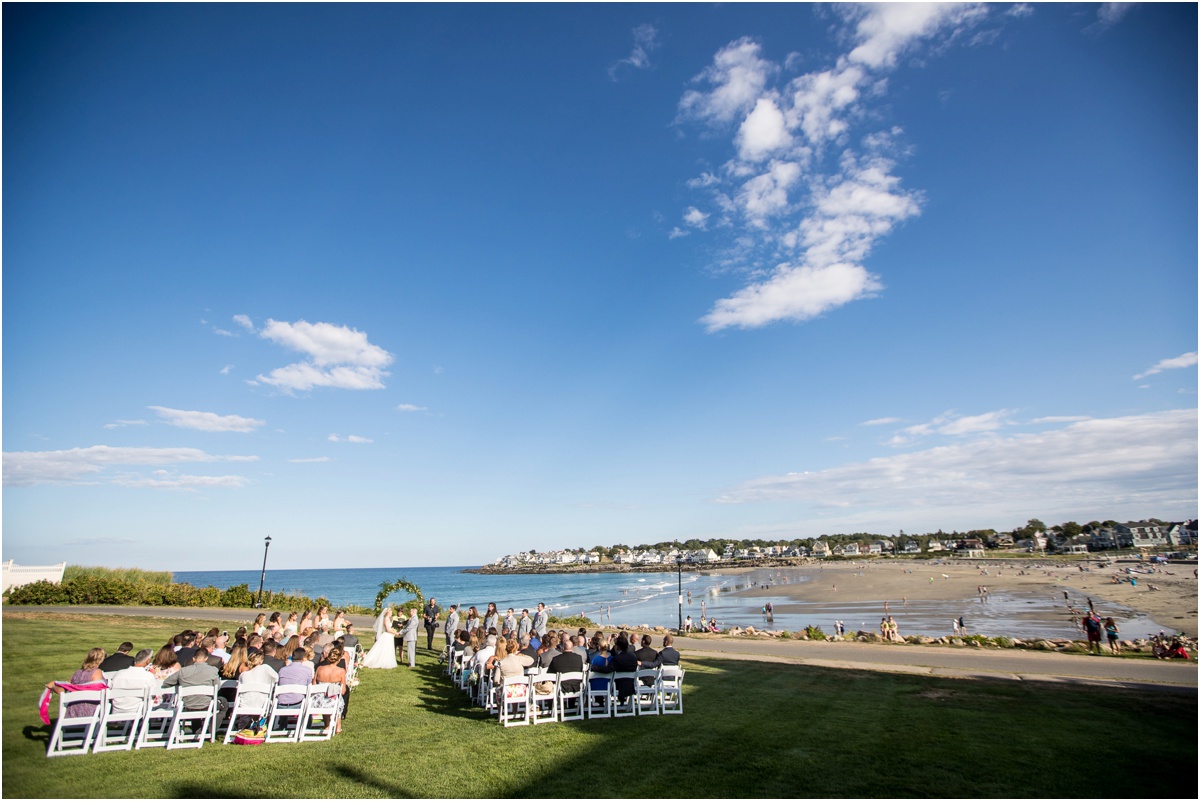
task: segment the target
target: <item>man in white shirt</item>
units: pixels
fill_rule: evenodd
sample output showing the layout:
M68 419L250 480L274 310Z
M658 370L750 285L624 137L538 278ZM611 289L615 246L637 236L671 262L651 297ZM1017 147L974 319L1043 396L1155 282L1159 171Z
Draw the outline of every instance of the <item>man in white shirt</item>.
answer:
M227 632L223 632L215 638L214 646L211 650L210 655L219 657L223 663L227 663L230 657L230 653L226 649L229 637Z
M143 690L155 684L157 680L149 668L154 652L149 649L143 649L137 653L132 666L116 672L111 679L110 689L134 689ZM135 711L139 705L137 700L132 698L113 698L112 703L113 711L126 712Z

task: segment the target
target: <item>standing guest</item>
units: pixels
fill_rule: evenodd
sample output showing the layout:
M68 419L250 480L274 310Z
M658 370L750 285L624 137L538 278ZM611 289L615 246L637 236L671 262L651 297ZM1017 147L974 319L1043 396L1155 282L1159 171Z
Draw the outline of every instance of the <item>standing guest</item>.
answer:
M263 646L263 664L269 666L277 675L287 663L286 659L279 656L279 645L273 640L269 639L264 641Z
M282 633L285 638L289 638L298 634L299 629L298 620L298 616L296 612L292 611L288 615L287 619L282 628Z
M279 637L282 633L283 629L283 625L281 621L281 613L277 611L271 614L268 621L264 638L278 641Z
M1104 629L1106 633L1111 652L1114 654L1120 654L1119 637L1119 629L1113 617L1107 617L1104 622Z
M163 679L181 669L181 666L178 661L177 654L171 645L164 645L156 654L151 665L151 671L156 679Z
M108 673L123 670L131 666L135 663L134 657L130 655L133 645L131 642L127 641L120 644L115 652L100 663L99 668L102 672Z
M327 632L331 630L332 622L328 615L328 606L320 606L317 616L314 622L314 628L320 632Z
M345 632L342 636L345 647L353 647L357 648L359 645L359 640L354 633L354 624L347 622L345 625Z
M518 621L516 631L518 638L522 636L528 636L533 629L533 623L529 616L528 609L523 609L519 620Z
M475 606L470 606L468 610L464 625L468 632L472 631L482 625L482 621Z
M315 670L313 682L318 683L337 684L340 688L340 696L345 704L348 700L346 681L346 669L338 664L344 655L341 649L335 645L330 648L326 658ZM413 625L412 653L415 653L416 633L418 624L416 608L412 608L410 619ZM336 699L330 699L326 696L327 701L318 696L312 699L318 709L323 708L321 703L331 703L336 709ZM325 728L335 726L335 733L341 733L341 723L336 715L330 715L333 719Z
M544 638L547 630L549 616L544 603L538 603L537 607L537 611L533 619L533 630L537 633L539 641Z
M483 626L485 631L495 628L499 631L500 621L500 617L495 602L489 602L484 616Z
M202 647L196 649L193 663L184 667L179 671L167 677L162 683L163 688L174 686L183 687L206 686L220 687L221 678L216 668L208 664L209 653ZM202 710L208 707L208 701L204 697L190 696L183 700L185 710ZM228 704L225 698L218 697L215 728L219 729L228 711Z
M459 618L456 604L452 604L449 608L447 618L443 627L443 632L445 636L445 644L447 647L451 645L454 635L458 628Z
M133 664L129 667L118 671L112 678L110 682L110 689L126 689L145 690L158 682L151 669L151 662L154 652L150 649L141 649L133 659ZM128 698L113 698L112 703L112 711L129 712L135 711L138 707L138 700Z
M266 613L259 613L256 618L252 627L254 633L260 636L265 636L267 631L266 622Z
M425 607L423 613L423 622L427 635L427 650L433 650L433 642L435 633L437 629L437 619L440 609L436 603L436 599L431 597Z
M93 648L88 653L80 669L74 672L68 683L75 685L98 683L103 684L105 680L99 666L103 662L107 655L103 648ZM99 702L77 702L68 705L65 714L66 718L89 717L99 706ZM45 687L56 693L62 693L64 689L55 682L50 682Z
M297 633L307 636L306 634L302 634L307 630L311 630L314 626L314 623L311 610L305 610L299 621Z
M513 608L508 608L504 621L504 629L503 633L507 636L517 633L517 623L515 614Z
M410 607L410 615L403 627L401 634L404 645L409 667L415 669L415 659L417 640L420 624L416 607Z
M345 616L343 611L339 610L336 614L332 622L331 627L332 632L335 638L342 636L345 632L346 622Z

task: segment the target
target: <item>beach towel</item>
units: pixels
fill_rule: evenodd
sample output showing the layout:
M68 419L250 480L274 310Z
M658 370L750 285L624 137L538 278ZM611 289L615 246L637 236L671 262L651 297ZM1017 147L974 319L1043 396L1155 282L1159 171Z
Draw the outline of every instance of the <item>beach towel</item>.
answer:
M74 684L63 682L55 682L56 685L62 688L64 692L83 691L103 690L107 689L107 684L103 682L95 682L83 684ZM39 713L42 724L49 725L50 721L48 713L50 698L52 692L49 688L45 688L39 702Z

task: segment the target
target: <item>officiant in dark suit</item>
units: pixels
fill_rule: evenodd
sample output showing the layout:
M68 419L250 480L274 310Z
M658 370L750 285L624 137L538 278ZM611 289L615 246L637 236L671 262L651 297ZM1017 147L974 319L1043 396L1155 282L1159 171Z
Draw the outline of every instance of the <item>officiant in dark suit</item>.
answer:
M427 649L432 650L434 636L437 630L437 618L441 608L436 605L436 599L431 597L425 607L423 614L423 624L427 634Z

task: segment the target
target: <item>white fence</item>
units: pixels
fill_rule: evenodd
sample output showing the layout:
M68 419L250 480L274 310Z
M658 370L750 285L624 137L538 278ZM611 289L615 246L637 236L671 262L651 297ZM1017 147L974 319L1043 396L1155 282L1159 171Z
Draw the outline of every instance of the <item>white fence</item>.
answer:
M66 564L65 562L50 566L16 566L12 560L8 560L3 563L3 591L7 591L11 587L16 587L42 580L46 580L55 583L61 583L64 573Z

